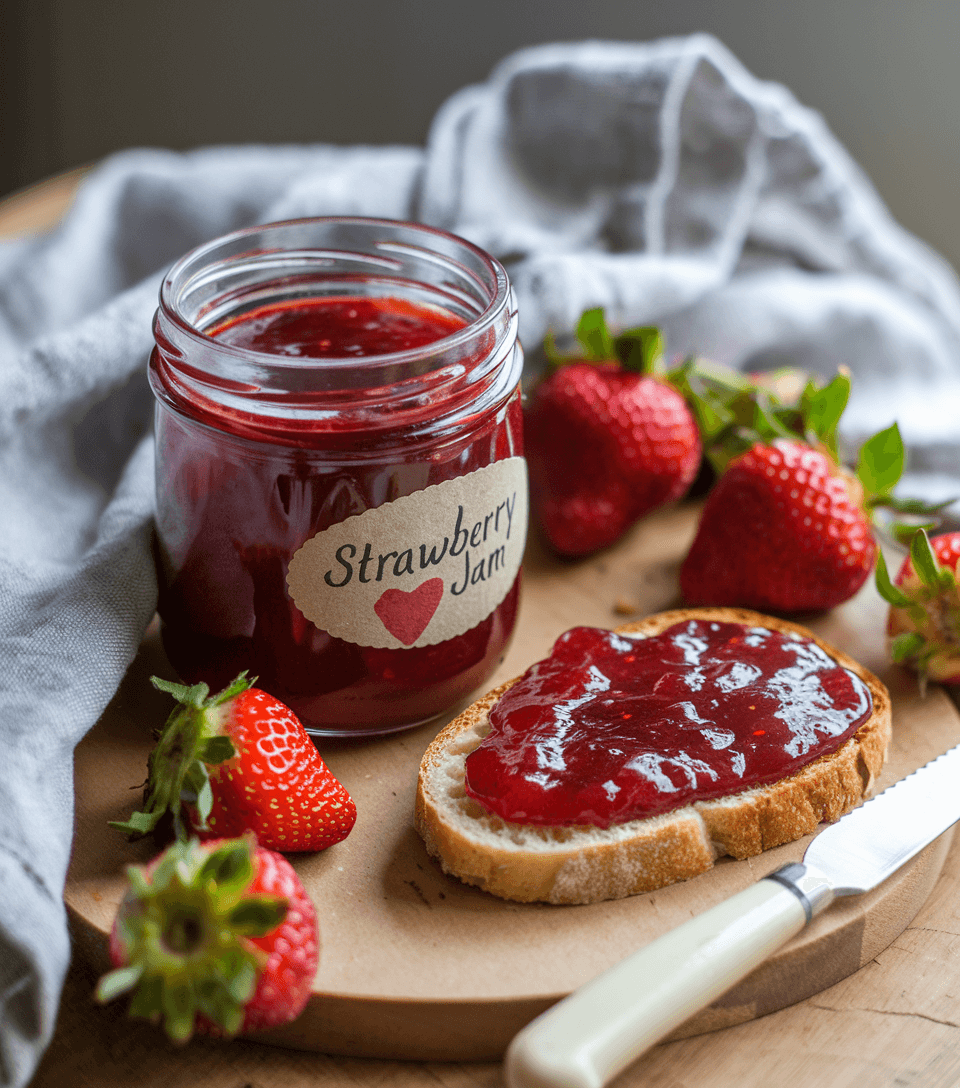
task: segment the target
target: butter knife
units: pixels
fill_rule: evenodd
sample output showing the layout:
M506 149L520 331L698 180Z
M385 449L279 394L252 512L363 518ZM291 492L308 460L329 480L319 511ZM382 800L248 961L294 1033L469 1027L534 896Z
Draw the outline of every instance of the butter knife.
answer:
M652 1045L730 988L795 935L837 898L862 894L876 887L960 819L960 746L956 746L821 831L806 850L802 862L789 864L646 946L569 995L524 1028L513 1040L504 1059L507 1088L601 1088Z

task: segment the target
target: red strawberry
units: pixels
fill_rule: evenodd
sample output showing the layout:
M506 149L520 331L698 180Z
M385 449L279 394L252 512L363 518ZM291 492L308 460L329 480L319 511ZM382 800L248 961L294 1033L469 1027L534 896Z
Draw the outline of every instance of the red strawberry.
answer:
M151 833L166 813L171 813L178 836L184 838L183 817L200 837L236 835L248 830L255 832L261 845L281 851L318 851L347 837L357 817L354 802L340 782L329 771L297 717L285 705L257 688L242 674L228 687L213 697L204 683L188 687L152 677L154 686L173 695L179 704L171 714L150 757L144 812L135 812L128 821L110 825L137 837Z
M831 457L799 442L784 440L768 445L759 443L731 461L706 500L696 538L681 568L680 583L684 598L691 605L733 605L778 612L792 612L828 609L852 596L868 577L877 553L869 522L852 490L860 491L858 484L841 472Z
M695 541L681 568L681 589L689 604L736 605L781 613L828 609L851 597L866 580L877 553L871 530L873 510L883 506L896 514L933 516L949 503L937 505L892 495L904 467L904 447L896 423L870 438L860 450L855 478L839 467L838 425L850 394L850 376L842 367L831 381L821 386L815 378L791 370L745 378L715 364L691 358L670 374L671 381L683 391L697 417L704 441L706 458L720 478L706 501Z
M128 867L130 887L120 905L110 936L110 954L115 970L102 977L96 997L103 1003L130 992L130 1016L162 1021L171 1040L185 1043L195 1031L222 1036L265 1029L296 1018L306 1005L318 964L319 942L315 909L292 867L281 855L257 846L250 837L209 843L177 842L146 867Z
M928 679L947 684L960 684L960 588L958 584L960 560L960 532L952 532L929 538L921 528L916 533L911 544L910 553L904 560L892 585L882 556L878 556L876 580L879 593L891 604L887 627L892 659L917 671L923 688Z
M582 356L563 361L535 386L525 412L524 429L534 511L550 546L564 556L582 556L614 543L635 521L659 506L684 496L700 466L701 448L697 426L682 396L666 380L645 372L661 343L655 329L637 329L613 339L606 328L600 309L584 313L577 331L585 350Z

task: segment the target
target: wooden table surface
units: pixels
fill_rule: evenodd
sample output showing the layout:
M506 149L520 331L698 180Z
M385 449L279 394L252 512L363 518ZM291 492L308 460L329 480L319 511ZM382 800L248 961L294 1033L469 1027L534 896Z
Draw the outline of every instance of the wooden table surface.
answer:
M958 835L935 890L916 918L893 944L857 973L812 998L761 1019L715 1033L658 1046L618 1078L614 1088L765 1088L772 1083L804 1088L953 1088L960 1083L960 839ZM340 1058L287 1050L239 1040L225 1044L202 1041L174 1050L152 1026L127 1020L121 1007L98 1008L90 1001L94 980L82 962L75 962L68 973L53 1041L32 1083L32 1088L322 1088L345 1085L361 1088L499 1088L503 1083L499 1064L413 1063ZM68 204L79 176L77 171L0 201L0 235L22 234L52 225Z

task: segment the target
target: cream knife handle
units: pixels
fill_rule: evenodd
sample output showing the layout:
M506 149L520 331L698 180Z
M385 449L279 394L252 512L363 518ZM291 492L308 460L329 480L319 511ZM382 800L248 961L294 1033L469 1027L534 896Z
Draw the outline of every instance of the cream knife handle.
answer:
M580 988L532 1022L513 1039L505 1058L507 1088L599 1088L675 1027L720 996L805 926L809 908L800 894L774 879L764 879L646 946Z

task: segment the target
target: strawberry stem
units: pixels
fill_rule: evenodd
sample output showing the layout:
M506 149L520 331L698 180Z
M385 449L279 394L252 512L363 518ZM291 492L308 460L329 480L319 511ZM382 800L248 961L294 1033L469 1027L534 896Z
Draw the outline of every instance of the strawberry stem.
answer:
M208 852L195 840L174 843L162 856L151 876L135 865L128 869L130 888L119 909L117 935L126 963L101 978L96 991L97 1000L104 1003L131 992L130 1016L161 1021L173 1042L185 1043L193 1033L198 1013L232 1036L242 1027L245 1006L252 996L266 957L249 939L271 933L286 917L287 901L281 897L247 894L255 876L253 835L222 842Z
M206 821L214 805L208 767L224 762L237 754L232 741L220 731L219 715L210 713L253 685L256 681L243 672L223 690L211 696L207 684L181 685L155 676L150 678L154 687L171 695L178 702L161 731L148 760L148 776L143 810L133 812L127 821L111 821L110 826L127 834L132 841L153 832L167 814L172 818L175 838L185 841L188 833L183 821L183 806L190 805L196 813L195 824L199 830L207 830Z

